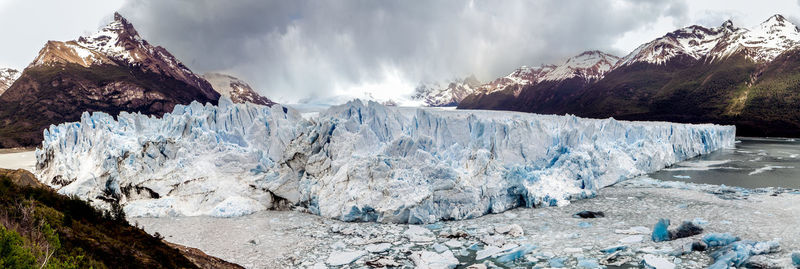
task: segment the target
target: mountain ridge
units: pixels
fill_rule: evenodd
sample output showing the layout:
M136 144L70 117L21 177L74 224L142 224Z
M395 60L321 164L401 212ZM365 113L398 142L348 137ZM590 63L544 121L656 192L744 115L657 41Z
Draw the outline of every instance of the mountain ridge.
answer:
M752 30L734 27L730 20L715 28L707 28L695 25L675 30L642 45L624 57L599 80L587 83L565 80L554 83L525 85L519 92L501 91L484 95L474 94L464 99L458 108L507 110L553 114L573 114L577 116L599 118L611 117L629 120L653 120L692 123L716 123L738 125L739 135L762 136L800 136L800 116L791 105L800 102L798 84L800 80L800 39L800 29L780 15L774 15Z

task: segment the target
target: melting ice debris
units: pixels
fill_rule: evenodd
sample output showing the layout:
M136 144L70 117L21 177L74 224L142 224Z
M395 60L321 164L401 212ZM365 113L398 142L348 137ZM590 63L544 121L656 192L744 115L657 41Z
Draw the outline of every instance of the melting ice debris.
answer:
M740 240L740 238L732 235L729 233L714 233L703 236L702 241L704 243L709 247L717 247L726 246L732 244L732 243Z
M366 246L365 249L366 250L371 253L379 253L384 252L388 250L392 247L392 244L388 243L382 243L378 244L371 244Z
M628 247L623 245L618 245L620 246L615 246L611 247L601 250L603 253L610 254L620 251L623 251L628 249Z
M414 252L408 257L413 261L417 268L422 269L436 269L455 268L459 263L451 251L448 250L440 254L435 252L425 251Z
M638 235L643 235L650 234L651 232L649 228L641 226L637 226L624 230L619 229L615 230L615 233L619 234Z
M646 254L643 259L641 263L643 268L654 269L673 269L677 266L664 258L650 254Z
M421 226L417 225L409 225L408 229L403 234L412 242L431 242L435 240L433 233L429 230Z
M497 255L499 256L496 261L502 263L506 263L511 262L520 258L537 248L530 244L524 244L524 245L511 249Z
M557 257L549 259L548 263L550 267L555 268L562 268L566 267L565 265L566 259L561 257Z
M522 228L519 224L510 224L512 225L499 226L495 228L495 232L502 234L508 234L509 236L516 237L523 236L524 232Z
M715 251L711 255L715 262L707 268L714 269L726 269L730 267L740 267L749 260L751 256L772 253L776 252L780 250L780 244L776 241L756 242L754 241L736 241Z
M579 258L578 261L577 266L578 264L578 268L601 268L597 260L585 258Z
M651 238L654 242L658 242L667 241L670 239L668 228L671 222L667 219L660 219L655 225L652 233Z
M326 261L327 264L331 266L339 266L352 263L360 258L365 255L366 255L366 251L345 251L341 252L336 252L332 253Z
M641 243L644 239L643 235L634 235L626 237L625 237L619 240L620 243L627 244Z
M312 120L305 119L295 110L277 105L270 107L247 104L234 104L224 97L217 106L198 104L180 105L160 118L122 112L116 119L105 113L83 114L80 122L59 124L45 131L42 146L37 152L37 177L63 194L78 196L101 208L110 208L109 201L118 201L130 216L207 215L229 217L288 204L305 207L315 214L347 221L369 221L411 223L429 223L445 219L466 219L519 207L565 205L571 200L594 196L599 188L734 144L734 126L676 124L660 122L631 122L496 111L456 111L387 107L374 102L354 101L328 109Z

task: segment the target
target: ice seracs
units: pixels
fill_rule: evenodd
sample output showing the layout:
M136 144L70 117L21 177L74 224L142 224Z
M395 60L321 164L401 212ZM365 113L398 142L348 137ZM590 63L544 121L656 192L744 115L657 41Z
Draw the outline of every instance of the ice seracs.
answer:
M285 204L304 207L313 213L346 221L368 221L410 223L427 223L443 220L472 218L517 207L566 205L570 200L591 197L602 187L702 154L733 145L735 128L731 126L678 124L658 122L630 122L490 111L445 111L433 109L387 107L377 103L354 101L328 109L312 120L304 119L294 110L280 106L267 107L248 104L234 104L224 97L219 106L203 105L176 106L173 112L159 118L123 113L117 119L102 113L84 114L80 122L56 125L46 131L42 147L37 150L37 177L63 194L77 195L102 208L118 201L130 216L197 215L233 216ZM424 234L411 233L421 240L428 236Z

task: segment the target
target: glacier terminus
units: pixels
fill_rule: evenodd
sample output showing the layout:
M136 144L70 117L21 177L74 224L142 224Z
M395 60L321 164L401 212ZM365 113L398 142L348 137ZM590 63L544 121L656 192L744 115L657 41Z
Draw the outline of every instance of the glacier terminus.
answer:
M392 107L356 100L330 108L308 119L292 108L279 105L270 107L251 104L235 104L223 96L218 106L196 103L178 106L161 118L124 112L115 118L105 113L84 113L80 121L55 125L44 131L44 141L36 153L36 175L42 181L66 195L76 195L103 209L119 203L129 217L200 216L234 217L275 208L299 207L317 215L347 221L368 221L392 223L422 223L473 218L518 207L564 206L572 200L593 197L599 189L642 174L652 172L692 157L735 145L735 127L710 124L682 124L663 122L637 122L509 112Z

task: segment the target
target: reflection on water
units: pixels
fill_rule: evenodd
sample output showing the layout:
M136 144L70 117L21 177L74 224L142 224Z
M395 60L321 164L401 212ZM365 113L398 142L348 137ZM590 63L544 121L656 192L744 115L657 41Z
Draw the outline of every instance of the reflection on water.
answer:
M794 139L752 138L738 138L735 149L725 149L685 161L651 174L651 177L662 180L684 181L691 182L744 187L748 188L773 187L800 188L800 142Z

